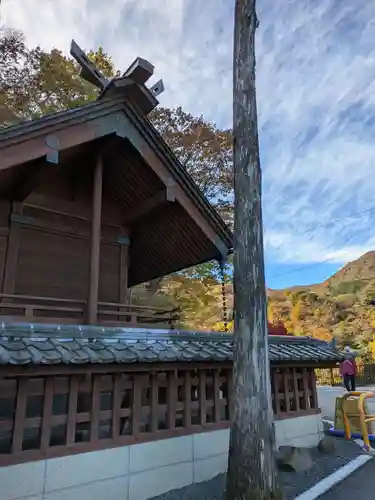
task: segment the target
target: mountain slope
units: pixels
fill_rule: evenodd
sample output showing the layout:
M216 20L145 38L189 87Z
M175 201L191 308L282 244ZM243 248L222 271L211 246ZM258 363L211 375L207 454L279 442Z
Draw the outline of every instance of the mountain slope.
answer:
M358 259L346 265L324 282L305 286L297 286L279 290L268 290L268 316L271 323L283 323L289 332L299 335L308 335L326 340L336 338L340 344L348 344L372 359L371 349L374 344L374 359L375 357L375 251L366 253ZM137 287L133 290L132 299L134 304L145 304L164 307L179 307L181 311L181 324L184 328L204 330L223 329L223 309L220 283L215 278L203 279L188 277L179 274L166 277L156 292L148 291L143 287ZM232 318L233 298L232 286L228 284L226 290L229 320Z
M269 290L269 320L274 321L283 321L288 329L297 335L302 334L327 339L334 337L342 344L349 344L370 356L371 344L375 339L375 250L363 255L358 259L345 265L325 282L301 287L293 287L281 290Z
M356 260L350 262L344 266L331 277L328 281L331 283L336 283L344 281L367 280L371 280L375 279L375 251L371 251L364 254Z

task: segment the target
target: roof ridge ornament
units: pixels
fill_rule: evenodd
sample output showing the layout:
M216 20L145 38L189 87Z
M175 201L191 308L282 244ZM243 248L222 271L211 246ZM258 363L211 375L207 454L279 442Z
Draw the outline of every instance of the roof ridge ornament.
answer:
M148 61L138 56L124 73L121 77L107 78L102 73L88 57L73 39L71 42L70 51L71 55L81 67L80 76L100 89L102 97L107 89L111 86L112 82L130 79L135 83L142 86L153 76L154 70L154 66ZM151 87L146 89L155 97L160 95L164 90L163 80L160 80Z
M81 67L80 76L84 79L90 83L103 90L107 87L111 80L106 78L96 66L90 61L88 57L84 52L72 38L70 49L70 53L71 55Z
M149 89L152 94L156 97L162 93L164 92L164 86L163 81L164 80L160 79L151 87Z

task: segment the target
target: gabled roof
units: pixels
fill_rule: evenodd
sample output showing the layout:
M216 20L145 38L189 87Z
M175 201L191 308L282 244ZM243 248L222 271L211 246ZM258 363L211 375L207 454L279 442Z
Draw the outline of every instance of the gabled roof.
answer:
M42 150L31 150L17 157L7 157L8 149L32 140L40 136L48 136L52 133L62 130L69 126L76 125L90 121L101 120L113 114L118 123L111 122L100 130L100 122L96 123L97 129L86 137L80 137L72 138L71 144L66 144L67 148L89 141L114 134L121 134L121 118L118 112L122 113L138 128L146 129L141 131L151 144L165 157L167 166L171 174L180 182L182 187L189 193L199 207L212 219L212 223L228 244L232 244L232 235L227 226L201 192L191 177L184 168L161 136L146 117L137 111L130 101L121 96L119 97L91 102L83 106L55 113L39 119L23 122L0 130L0 149L2 153L0 159L0 171L48 154L52 148L45 143Z
M129 186L128 177L141 175L145 164L150 171L143 185L148 185L148 191L133 200L135 207L130 207L126 199L123 206L124 211L136 209L142 196L146 197L154 189L151 198L160 195L160 185L171 190L176 204L170 205L160 216L165 222L159 224L157 239L162 243L175 233L174 243L169 245L169 250L161 247L157 256L154 251L158 241L153 242L148 253L156 255L153 267L149 261L136 263L141 249L148 243L141 238L140 231L134 233L140 242L134 242L133 268L129 273L130 286L203 262L224 256L231 250L233 243L232 233L218 214L205 198L189 175L160 135L131 98L131 93L138 85L130 85L128 94L98 100L77 108L64 111L0 130L0 195L9 197L15 185L24 179L25 173L34 169L38 161L65 164L78 158L87 158L99 146L110 156L110 165L103 170L117 176L112 183L119 197L124 195L118 192L124 186ZM151 175L155 178L154 188L150 188L149 180ZM162 256L168 256L168 252L174 255L162 264ZM121 172L128 178L119 179ZM176 249L187 251L185 256ZM130 159L124 161L124 155Z
M233 335L222 333L152 330L132 328L106 328L86 326L11 324L3 324L0 330L0 365L61 365L112 364L176 362L231 362L233 358ZM269 338L269 358L271 363L304 363L313 366L329 366L342 360L342 355L326 342L306 337L296 337L274 336Z

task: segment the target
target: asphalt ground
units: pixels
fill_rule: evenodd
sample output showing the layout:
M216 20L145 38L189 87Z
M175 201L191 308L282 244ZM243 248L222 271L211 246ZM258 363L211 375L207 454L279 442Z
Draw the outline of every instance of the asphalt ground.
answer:
M375 460L371 460L355 472L342 482L337 485L325 494L319 497L319 500L345 500L357 498L359 500L375 500Z

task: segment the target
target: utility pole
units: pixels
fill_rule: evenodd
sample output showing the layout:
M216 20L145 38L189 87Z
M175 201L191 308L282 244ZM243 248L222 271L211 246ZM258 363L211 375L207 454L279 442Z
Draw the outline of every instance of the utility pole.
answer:
M233 117L234 151L234 180L235 202L234 231L234 293L235 307L234 330L234 357L232 403L232 417L226 495L226 500L282 500L282 494L278 481L274 452L274 434L268 351L267 302L265 282L261 198L261 174L259 154L255 78L255 33L258 23L256 12L256 0L235 0Z

